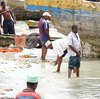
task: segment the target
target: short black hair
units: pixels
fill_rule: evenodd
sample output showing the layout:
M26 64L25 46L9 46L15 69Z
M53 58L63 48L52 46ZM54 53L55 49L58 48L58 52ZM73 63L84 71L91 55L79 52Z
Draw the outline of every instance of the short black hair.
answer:
M1 1L1 6L5 4L5 1Z
M37 83L33 83L27 82L27 85L28 87L37 86L38 82Z
M38 83L39 82L35 83L27 82L27 85L34 85Z
M72 25L72 30L75 28L77 28L77 25Z

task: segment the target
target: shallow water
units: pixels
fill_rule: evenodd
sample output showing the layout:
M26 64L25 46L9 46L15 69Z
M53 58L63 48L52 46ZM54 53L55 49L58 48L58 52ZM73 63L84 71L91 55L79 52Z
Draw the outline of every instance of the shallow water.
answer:
M55 57L56 56L52 55L52 51L50 50L48 50L47 57L46 57L50 62L45 63L41 63L40 58L41 53L41 49L34 49L36 48L29 50L28 49L24 49L24 52L18 54L14 53L0 53L0 98L1 99L1 97L5 97L14 98L17 93L21 91L22 91L22 89L26 87L26 76L29 74L37 74L39 78L39 83L36 91L44 98L42 99L100 99L100 61L84 61L82 60L81 64L80 73L80 77L78 78L75 77L75 74L72 73L72 76L69 80L67 77L67 69L68 65L67 60L68 62L67 55L64 59L61 68L61 72L59 73L54 73L55 69L56 71L56 66L54 66L51 64ZM33 33L37 33L39 29L29 30L25 22L17 22L16 27L16 33L20 35L20 34L24 33L29 34L35 32ZM18 57L20 55L25 53L30 54L34 56L36 56L36 58L23 59ZM51 35L56 36L56 33L54 32L57 32L53 27ZM57 35L63 37L63 35L61 34Z
M30 51L35 55L37 55L37 57L32 59L21 59L17 58L13 60L11 59L8 60L4 58L5 59L0 62L1 69L0 67L0 96L5 97L3 96L7 96L11 98L15 97L16 93L20 92L22 89L26 87L25 80L26 82L26 76L29 74L34 74L38 75L39 79L39 83L36 91L45 99L68 99L100 99L100 61L81 61L80 76L79 78L76 78L74 73L72 73L72 76L69 80L67 77L67 69L68 65L67 63L66 56L62 64L61 71L60 73L54 73L55 69L56 71L56 66L54 66L50 63L52 62L42 63L40 61L40 55L41 49L34 49ZM47 59L50 61L53 61L55 57L51 54L52 52L53 51L49 50L47 55Z

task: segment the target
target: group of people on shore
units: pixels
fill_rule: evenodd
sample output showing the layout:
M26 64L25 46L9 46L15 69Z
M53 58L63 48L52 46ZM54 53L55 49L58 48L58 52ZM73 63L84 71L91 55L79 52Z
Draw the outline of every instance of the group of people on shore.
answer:
M39 28L40 38L42 45L42 53L41 58L42 62L46 62L46 58L47 50L48 48L53 49L54 53L55 52L57 56L56 62L55 60L55 65L59 65L57 67L56 73L57 71L59 74L60 70L60 69L63 57L68 53L69 57L68 70L68 78L72 77L71 76L71 73L73 69L74 71L75 72L77 77L79 77L80 60L81 51L81 47L80 38L78 33L78 29L77 25L72 25L71 30L71 31L66 37L56 40L52 42L51 42L50 38L49 29L49 24L48 20L50 20L51 16L48 12L44 12L43 15L44 16L40 19L39 24Z
M0 6L0 23L1 27L3 30L3 34L15 34L15 30L14 25L16 22L15 18L10 8L6 5L5 1L1 1ZM0 31L1 33L1 29Z
M40 18L39 25L39 33L42 46L41 57L41 61L43 62L47 62L46 57L48 47L49 48L51 49L56 53L57 57L56 62L55 60L55 65L57 65L57 70L55 71L59 73L60 71L61 64L64 56L68 53L69 57L68 68L68 78L72 77L71 76L72 70L76 73L76 77L80 77L79 76L80 60L81 50L80 38L78 33L78 29L77 25L72 25L71 30L71 32L65 37L51 42L49 31L49 23L48 21L50 20L51 16L48 12L44 12L42 18ZM41 96L37 93L35 91L38 84L38 81L36 76L28 76L27 79L27 88L25 89L21 92L17 94L15 99L41 99Z
M55 71L59 73L60 71L61 64L64 56L68 53L69 57L68 68L68 78L72 77L71 76L72 71L73 69L76 74L76 77L80 77L79 76L80 60L81 50L80 38L78 34L78 29L77 25L72 25L71 29L72 29L70 33L64 38L57 40L51 42L51 40L49 32L49 23L51 16L52 15L47 12L44 12L42 18L40 18L39 23L39 33L42 46L42 52L41 50L42 55L41 56L41 60L42 62L46 62L46 56L48 47L49 48L51 49L56 53L57 57L56 62L55 60L55 65L57 65L57 70ZM14 24L16 23L14 16L11 10L7 8L6 4L3 0L0 4L0 24L3 30L3 34L15 34ZM14 99L41 99L41 96L35 92L36 88L38 84L38 81L36 76L29 76L27 79L27 88L22 91L21 93L17 94L16 98ZM2 21L3 19L3 23L2 25Z

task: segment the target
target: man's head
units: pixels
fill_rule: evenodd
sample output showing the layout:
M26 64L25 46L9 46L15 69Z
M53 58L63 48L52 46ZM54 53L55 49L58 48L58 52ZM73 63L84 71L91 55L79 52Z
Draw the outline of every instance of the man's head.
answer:
M77 25L72 25L72 32L77 33Z
M3 1L1 1L1 6L4 7L6 6L6 3Z
M32 76L30 75L28 76L27 77L27 87L28 87L34 90L35 92L38 82L38 77L33 75Z
M52 43L48 40L45 44L46 47L52 49L53 49Z
M47 12L45 12L44 11L43 16L46 20L50 20L51 15Z

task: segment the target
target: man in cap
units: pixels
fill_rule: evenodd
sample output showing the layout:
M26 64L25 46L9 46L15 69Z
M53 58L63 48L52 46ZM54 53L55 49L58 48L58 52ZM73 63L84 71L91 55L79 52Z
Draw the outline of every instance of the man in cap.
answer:
M37 76L27 76L27 88L26 88L21 92L18 94L17 94L15 99L41 99L40 95L34 91L36 90L38 84L38 80Z
M39 23L39 33L42 46L42 53L41 58L42 62L43 62L47 61L45 59L47 52L47 46L46 48L45 43L49 40L50 40L49 30L49 26L48 19L49 21L51 16L48 12L44 12L43 15L43 16L44 17L40 18Z

